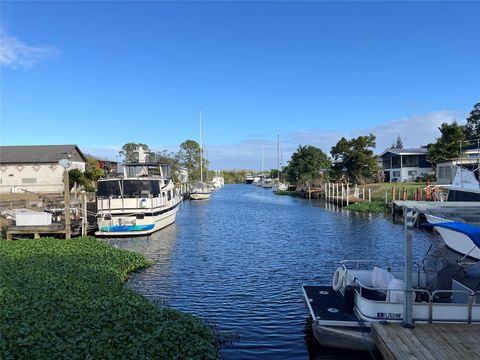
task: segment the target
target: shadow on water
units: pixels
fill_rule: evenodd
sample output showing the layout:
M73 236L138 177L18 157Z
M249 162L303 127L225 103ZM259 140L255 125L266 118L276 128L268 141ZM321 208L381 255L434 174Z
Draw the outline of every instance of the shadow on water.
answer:
M203 317L233 340L230 345L221 348L222 357L226 359L369 359L371 355L323 348L314 340L308 321L308 311L303 305L301 283L318 283L329 284L339 261L346 259L385 259L394 266L403 264L403 228L388 221L382 216L360 215L346 211L339 211L319 201L274 195L271 190L247 185L228 185L212 194L210 201L184 201L178 213L176 223L145 238L106 240L116 246L140 252L154 261L153 266L133 275L127 284L149 298L177 309ZM428 246L428 234L420 232L415 235L414 248L415 256L420 258Z

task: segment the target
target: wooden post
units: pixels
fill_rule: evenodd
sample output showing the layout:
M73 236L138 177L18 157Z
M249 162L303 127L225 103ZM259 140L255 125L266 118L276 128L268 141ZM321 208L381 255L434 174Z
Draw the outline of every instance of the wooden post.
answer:
M347 181L347 186L346 190L347 188L346 199L346 203L348 207L349 205L349 184Z
M339 200L339 185L337 181L336 186L336 201L338 204Z
M71 236L70 213L70 201L69 180L69 174L67 169L65 169L64 172L64 191L65 213L65 238L70 240Z
M404 201L407 200L407 190L404 186L402 189L403 191L403 199Z
M396 199L396 188L394 185L392 188L392 201L393 203Z
M87 232L87 197L85 192L82 192L82 236L86 236Z
M369 187L368 192L368 201L371 202L371 190Z
M388 192L389 191L385 190L385 205L389 204L388 203Z
M344 202L344 200L343 202L344 198L344 186L342 182L341 187L341 201L342 207Z

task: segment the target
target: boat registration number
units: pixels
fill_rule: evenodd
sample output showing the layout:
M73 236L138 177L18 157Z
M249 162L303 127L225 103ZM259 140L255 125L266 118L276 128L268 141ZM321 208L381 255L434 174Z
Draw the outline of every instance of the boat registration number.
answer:
M377 317L380 318L393 319L398 320L402 318L401 315L401 313L387 313L379 312L378 314L377 312Z

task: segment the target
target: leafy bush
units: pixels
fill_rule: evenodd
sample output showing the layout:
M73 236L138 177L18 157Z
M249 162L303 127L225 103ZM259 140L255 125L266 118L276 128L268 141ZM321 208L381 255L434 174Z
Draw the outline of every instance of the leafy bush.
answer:
M371 202L361 202L355 203L345 207L345 209L359 212L374 213L380 213L384 212L386 208L384 203L380 201L375 201Z
M142 255L113 248L93 238L80 238L68 240L46 238L41 240L0 241L0 359L30 358L35 359L56 359L60 358L77 359L109 359L128 358L135 359L158 358L164 359L191 358L218 359L218 353L213 332L195 317L170 309L156 306L142 296L123 286L129 272L149 266L150 262Z

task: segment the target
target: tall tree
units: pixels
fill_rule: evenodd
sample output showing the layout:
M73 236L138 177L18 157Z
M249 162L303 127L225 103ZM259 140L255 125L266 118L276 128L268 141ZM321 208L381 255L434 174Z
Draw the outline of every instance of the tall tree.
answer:
M201 157L199 144L193 140L186 140L180 145L180 149L177 154L177 158L179 162L182 166L186 167L189 173L190 180L194 181L200 179L200 161ZM203 159L203 166L204 174L207 174L208 161L205 159Z
M480 102L475 104L472 110L466 120L467 120L465 127L465 139L468 140L475 140L480 139Z
M451 124L443 123L438 129L440 130L441 136L435 140L436 142L427 146L427 158L434 163L442 161L454 159L459 156L460 142L465 139L465 129L454 120Z
M299 145L296 151L292 155L286 168L287 179L291 182L296 183L300 181L309 181L314 180L320 177L321 169L330 167L331 162L327 155L320 149L310 145L306 146Z
M151 152L151 151L148 146L148 145L140 143L128 143L124 145L123 144L122 150L119 151L119 155L123 156L125 162L138 162L138 152L136 152L137 148L138 147L142 147L148 158Z
M376 145L376 139L375 135L371 134L367 136L361 136L348 140L343 137L339 140L337 144L331 148L331 154L334 160L333 169L337 176L344 174L352 181L359 183L363 183L377 180L379 169L377 163L377 158L372 152Z
M392 143L391 148L392 149L403 149L403 142L400 136L401 135L399 135L394 143Z

